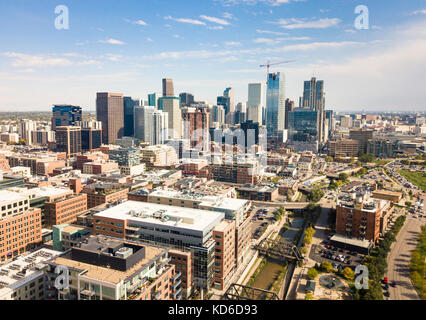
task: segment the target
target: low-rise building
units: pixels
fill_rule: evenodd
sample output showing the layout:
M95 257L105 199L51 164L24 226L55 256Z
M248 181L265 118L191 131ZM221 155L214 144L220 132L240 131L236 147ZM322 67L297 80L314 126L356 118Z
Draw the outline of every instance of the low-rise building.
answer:
M80 246L71 248L69 252L48 262L47 272L49 283L53 283L58 275L54 271L57 266L68 268L70 284L67 289L56 289L51 286L50 297L60 300L177 300L181 299L182 289L176 283L180 281L180 275L175 272L175 266L171 264L168 255L168 248L138 243L102 236L87 238Z
M87 194L87 207L88 209L107 203L112 203L121 200L127 200L128 187L126 187L120 184L110 183L96 183L87 185L82 189L82 193Z
M46 262L54 258L59 256L61 252L44 248L43 248L27 255L20 256L15 260L0 267L0 300L45 300L46 296L46 275L43 270L47 267Z

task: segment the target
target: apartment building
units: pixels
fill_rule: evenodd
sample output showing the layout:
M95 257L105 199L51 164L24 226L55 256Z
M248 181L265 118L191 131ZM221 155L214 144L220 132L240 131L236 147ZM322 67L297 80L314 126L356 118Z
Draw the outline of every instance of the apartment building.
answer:
M63 252L68 250L75 246L78 246L82 241L90 236L90 232L86 228L82 226L67 224L60 225L52 225L52 231L53 249L57 251L61 251Z
M348 157L354 157L358 156L359 150L359 142L358 140L348 139L341 139L343 140L335 141L329 141L329 145L328 154L329 155L333 157L339 156Z
M27 255L20 256L15 260L0 267L0 300L44 300L46 297L46 276L43 270L46 266L46 262L54 258L59 256L61 252L44 248L43 248Z
M214 163L209 165L208 176L205 178L213 179L217 181L227 182L231 183L240 184L256 184L259 179L259 165L257 161L247 162L241 162L236 161L232 162L226 162L218 164Z
M62 198L57 199L51 202L46 202L45 207L46 225L50 227L54 225L59 225L68 223L72 223L77 221L77 216L87 210L87 202L88 194L82 193L78 195L72 194L68 195Z
M235 270L236 266L235 262L236 258L235 253L235 246L236 242L235 235L235 221L227 220L222 220L215 228L213 231L213 237L215 241L215 256L214 279L214 285L216 289L223 290L230 280Z
M10 191L2 190L0 193L0 256L1 262L11 259L29 250L42 241L42 237L41 210L30 208L30 200L28 195L22 195L18 193Z
M175 272L175 266L171 264L167 248L139 243L103 236L89 237L77 247L72 248L69 252L48 262L47 274L49 283L53 283L58 275L54 271L57 266L68 268L70 283L68 289L57 289L52 286L48 287L48 298L62 300L180 300L182 295L182 289L176 284L180 279L180 275Z
M339 195L339 199L337 203L336 226L336 233L350 237L363 240L368 240L374 243L378 241L380 235L381 217L387 215L388 211L391 210L391 205L390 201L372 198L370 194L366 193L365 194L347 193Z
M37 175L44 176L52 174L54 169L67 166L65 161L66 157L66 153L32 153L30 154L13 154L6 157L8 158L10 167L14 167L18 166L29 167L32 175Z
M158 204L132 201L127 201L93 215L94 234L108 234L136 241L148 241L160 245L166 245L175 248L188 248L192 253L192 278L195 286L209 289L212 285L214 276L215 244L213 237L213 230L225 216L223 212L218 212L187 208L176 207Z
M83 168L82 173L85 174L101 174L112 171L117 170L119 170L119 164L113 161L107 161L101 160L99 161L87 162L83 164Z
M87 194L87 207L88 209L107 203L113 203L120 200L126 201L127 199L128 188L123 186L119 184L111 183L95 183L87 185L82 189L82 193Z

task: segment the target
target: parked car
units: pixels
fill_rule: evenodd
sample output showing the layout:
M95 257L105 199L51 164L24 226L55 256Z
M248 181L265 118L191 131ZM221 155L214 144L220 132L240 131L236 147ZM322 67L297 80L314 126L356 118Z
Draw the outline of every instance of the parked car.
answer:
M384 277L383 283L386 284L388 284L388 278L386 277Z

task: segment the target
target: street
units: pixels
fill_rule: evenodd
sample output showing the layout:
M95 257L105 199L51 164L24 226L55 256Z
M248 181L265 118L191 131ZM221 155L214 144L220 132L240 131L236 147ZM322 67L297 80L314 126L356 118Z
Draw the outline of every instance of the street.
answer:
M410 280L410 274L409 265L412 251L414 250L417 244L417 237L420 231L421 224L424 224L426 219L412 218L409 214L403 227L400 231L388 257L388 269L387 276L391 284L395 280L396 287L389 286L390 300L418 300L420 299Z

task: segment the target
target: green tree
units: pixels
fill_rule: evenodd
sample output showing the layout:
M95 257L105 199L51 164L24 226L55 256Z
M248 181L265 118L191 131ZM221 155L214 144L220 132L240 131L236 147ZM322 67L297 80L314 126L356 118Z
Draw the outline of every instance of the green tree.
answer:
M339 180L344 181L342 182L347 182L348 178L348 174L344 173L340 173L339 176Z
M305 300L313 300L313 297L312 293L307 293L305 296Z
M314 268L309 268L311 269L308 269L307 275L310 280L311 280L315 279L318 275L318 271Z
M321 269L327 272L332 272L334 270L333 267L330 262L326 261L323 261L321 264Z
M324 193L321 188L317 187L316 186L308 195L308 200L313 202L317 202L321 200L321 199L324 195Z
M326 162L333 162L333 157L329 156L326 156L325 159Z
M345 278L349 280L353 280L354 278L354 273L351 268L347 267L343 270L342 274Z

